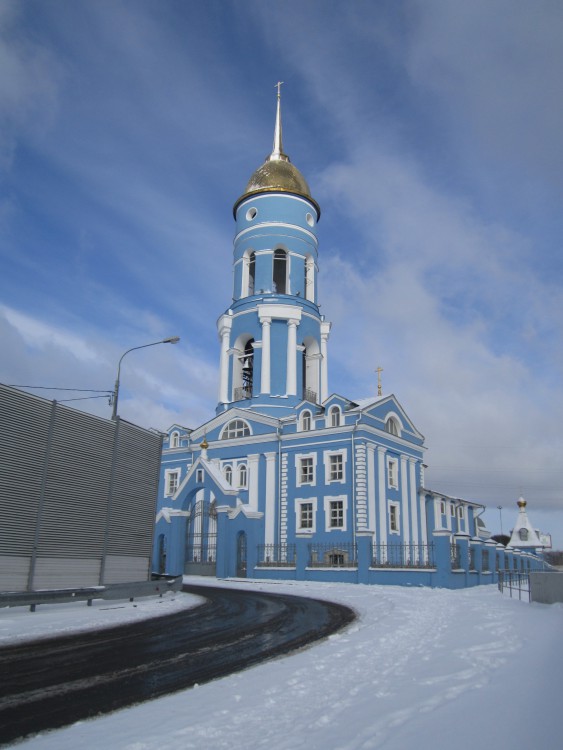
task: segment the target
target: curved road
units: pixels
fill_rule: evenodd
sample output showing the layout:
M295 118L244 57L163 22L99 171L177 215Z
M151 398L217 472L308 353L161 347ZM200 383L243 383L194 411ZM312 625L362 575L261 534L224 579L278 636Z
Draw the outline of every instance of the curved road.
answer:
M159 617L117 627L2 648L0 654L0 743L8 743L29 734L66 725L79 720L141 702L231 673L259 662L301 647L340 629L355 618L354 611L342 605L287 595L203 586L185 585L182 590L207 598L201 606L165 617Z

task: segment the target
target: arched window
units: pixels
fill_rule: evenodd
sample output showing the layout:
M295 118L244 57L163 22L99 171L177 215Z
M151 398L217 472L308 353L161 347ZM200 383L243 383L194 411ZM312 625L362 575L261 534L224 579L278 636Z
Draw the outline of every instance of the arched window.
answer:
M227 465L224 470L225 481L232 485L232 469L230 465Z
M301 416L301 425L303 431L310 431L312 426L312 416L310 411L304 411Z
M283 250L279 249L274 251L273 264L273 291L282 294L287 294L287 253Z
M332 406L329 412L329 423L331 427L336 427L340 426L341 413L338 406Z
M399 427L397 421L394 417L388 417L385 423L385 431L395 436L400 436Z
M180 438L179 433L175 431L175 432L171 433L170 440L170 447L173 448L178 448L180 444Z
M256 267L255 258L255 252L252 252L248 259L248 295L253 295L255 288L255 265Z
M228 423L225 427L221 436L222 439L231 439L250 436L251 432L248 424L244 421L240 419L235 419Z
M247 468L246 464L240 464L238 471L238 484L239 488L247 488Z
M307 256L305 262L304 266L305 274L305 297L307 300L314 301L315 297L315 285L314 280L315 262L312 256Z

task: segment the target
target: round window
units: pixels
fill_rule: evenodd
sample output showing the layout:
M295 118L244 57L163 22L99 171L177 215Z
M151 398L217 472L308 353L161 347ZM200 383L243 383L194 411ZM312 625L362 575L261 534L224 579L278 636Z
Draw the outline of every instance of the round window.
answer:
M252 221L257 215L257 209L254 207L250 207L246 213L246 217L247 221Z
M306 220L308 224L312 227L314 226L314 220L313 216L309 213L307 213L306 216Z

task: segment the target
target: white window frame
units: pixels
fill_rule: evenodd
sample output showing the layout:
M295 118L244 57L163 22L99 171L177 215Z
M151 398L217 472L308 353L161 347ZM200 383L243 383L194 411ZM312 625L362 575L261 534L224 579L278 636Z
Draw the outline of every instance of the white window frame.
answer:
M227 464L223 466L223 475L225 480L229 485L233 486L232 481L233 483L233 468L231 464Z
M316 533L317 503L317 497L312 498L299 498L295 500L295 509L296 517L295 524L296 532ZM306 504L312 505L312 527L304 527L301 525L302 515L302 506Z
M246 489L248 486L248 468L246 462L242 462L237 465L237 481L239 489ZM242 475L244 472L244 482L242 479Z
M385 417L385 424L384 429L387 434L396 437L402 437L403 424L399 416L394 412L389 412ZM390 422L394 425L395 431L388 429L388 425Z
M173 431L170 435L170 448L174 449L175 448L179 448L180 446L180 435L178 431Z
M388 524L389 534L400 535L401 522L400 511L400 503L393 501L388 501ZM395 511L396 528L392 528L392 507Z
M173 496L179 487L180 481L181 472L180 468L175 468L171 469L165 469L165 488L164 495L169 497ZM171 484L174 477L176 481L174 488Z
M342 410L338 405L334 405L329 408L327 416L327 427L332 428L342 427ZM334 424L334 415L337 415L338 424Z
M316 477L317 455L316 453L309 453L307 454L298 454L295 456L296 484L297 487L306 486L316 486ZM305 482L301 481L302 475L301 469L302 467L302 459L312 459L313 469L313 478L311 482Z
M389 457L387 459L387 484L388 488L395 489L399 489L399 462L397 458Z
M348 509L348 499L347 495L341 495L339 496L324 496L324 503L325 529L326 532L340 531L345 532L347 531ZM331 502L342 502L343 526L331 526Z
M196 482L199 483L203 483L204 479L204 471L201 467L196 470Z
M252 435L252 431L249 424L244 419L236 418L229 421L224 427L221 433L220 439L223 440L235 439L247 437ZM232 432L235 434L228 434Z
M304 410L300 416L300 431L307 432L312 430L313 421L312 414L310 410ZM305 420L308 416L309 421L309 425L307 428L305 425Z
M440 515L446 516L446 504L444 500L441 500L440 503Z
M326 451L323 452L323 459L325 470L325 484L345 484L346 480L346 475L347 453L346 449L340 449L342 450ZM332 456L342 456L342 478L338 479L331 479L331 462L330 460Z

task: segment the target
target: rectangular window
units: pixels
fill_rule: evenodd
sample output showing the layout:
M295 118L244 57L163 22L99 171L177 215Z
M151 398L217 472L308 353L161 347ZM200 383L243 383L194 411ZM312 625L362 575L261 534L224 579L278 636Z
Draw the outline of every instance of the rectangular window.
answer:
M453 518L455 515L455 506L452 502L452 504L450 504L450 514Z
M441 501L440 505L440 509L441 515L445 515L446 513L446 506L444 501Z
M339 500L330 501L330 528L344 528L344 506L343 501Z
M329 455L329 481L338 481L344 479L343 468L343 458L342 454Z
M179 483L179 471L167 471L166 486L166 495L173 495L176 491L178 487Z
M399 508L397 504L389 504L389 526L390 532L395 533L399 533Z
M300 508L300 529L313 529L313 502L307 502L305 503L301 503Z
M314 466L312 457L305 458L300 458L300 484L312 484L314 481Z
M388 486L391 488L398 489L398 463L396 459L388 459L387 465L388 467Z

